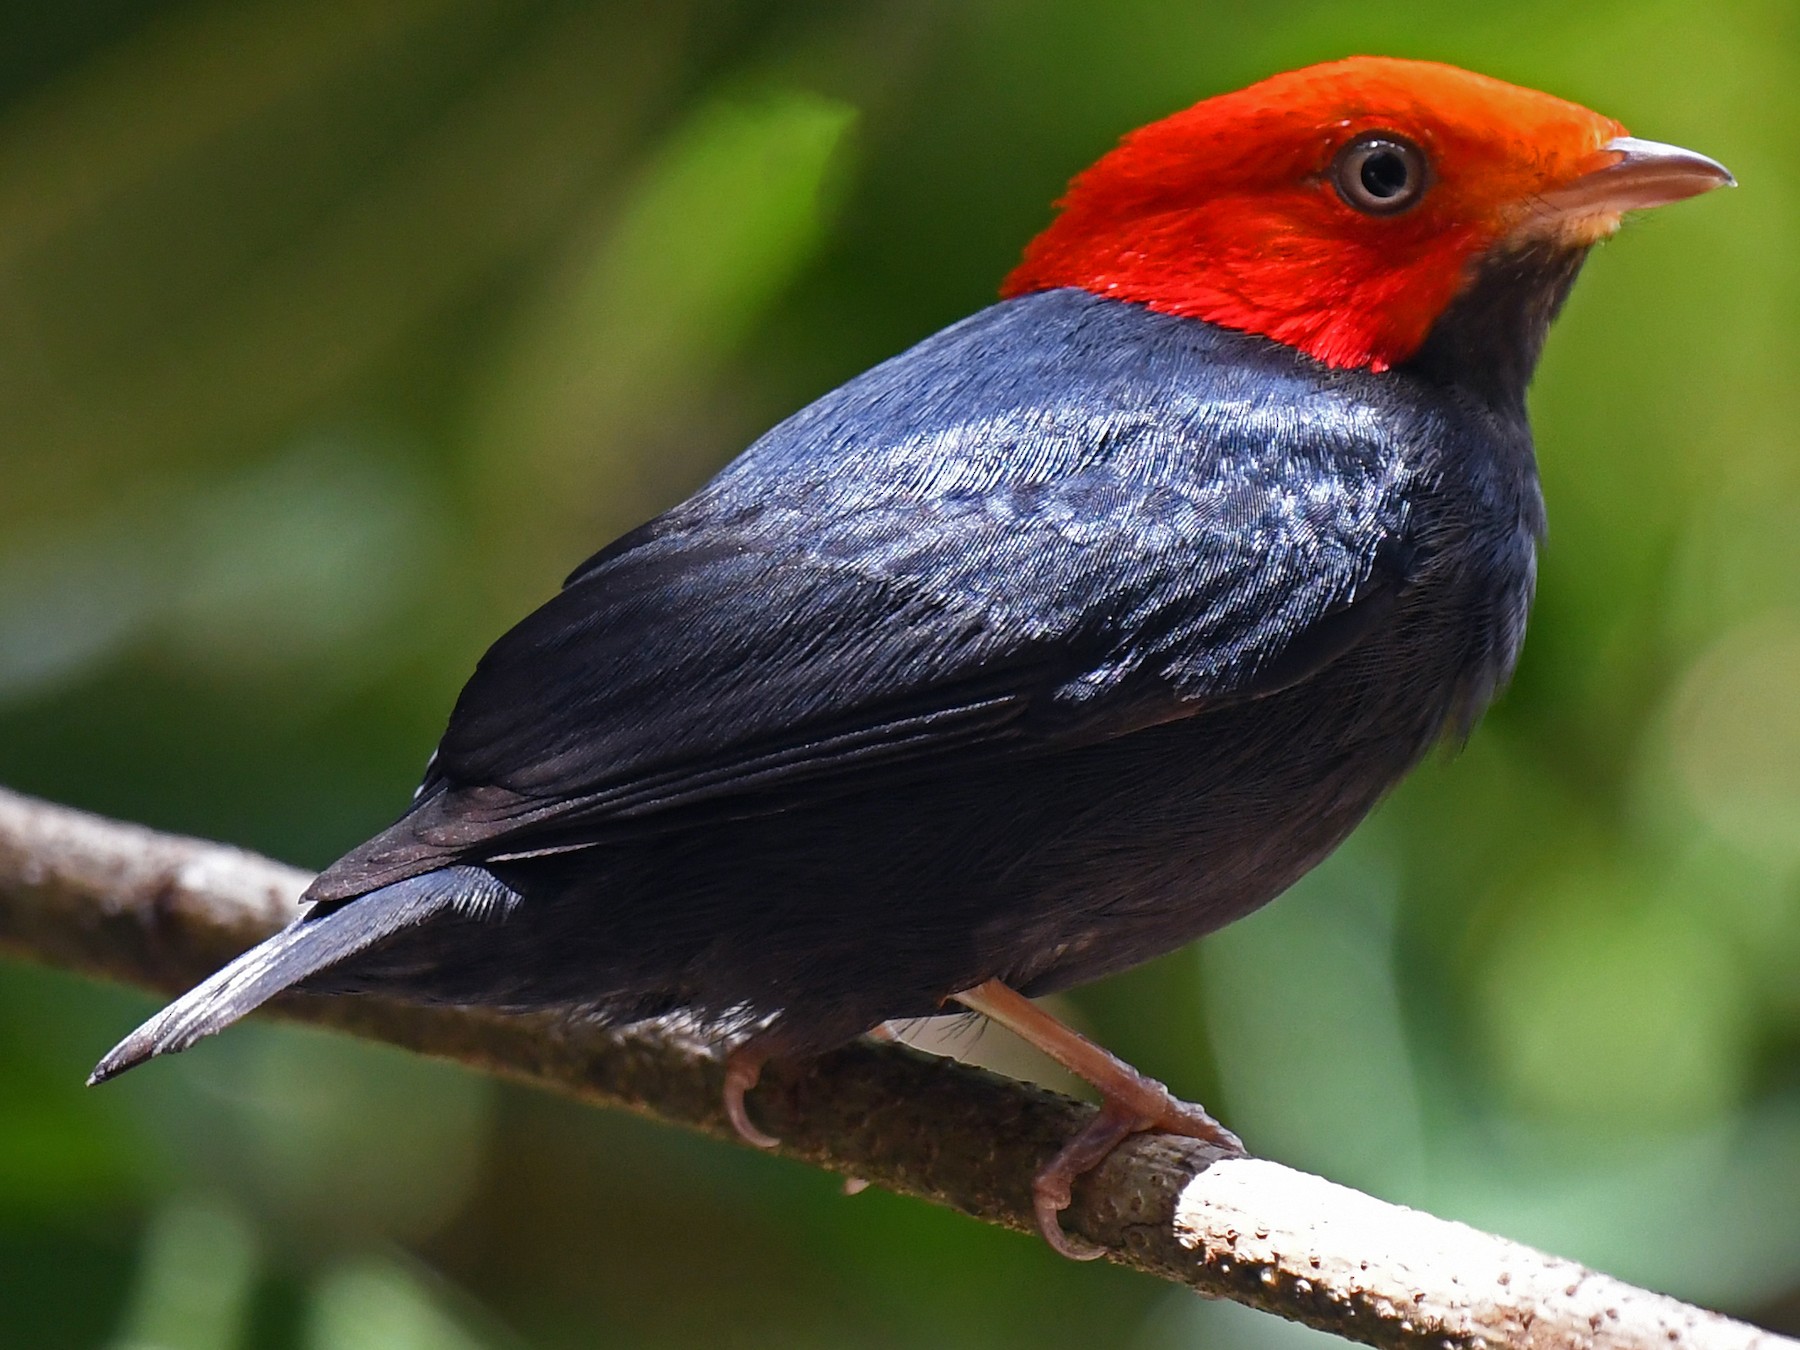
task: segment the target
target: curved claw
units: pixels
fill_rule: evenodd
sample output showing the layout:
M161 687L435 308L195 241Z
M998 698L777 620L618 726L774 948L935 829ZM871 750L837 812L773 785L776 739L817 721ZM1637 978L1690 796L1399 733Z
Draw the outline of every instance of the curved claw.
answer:
M1035 1198L1034 1205L1040 1234L1048 1245L1061 1256L1074 1261L1092 1261L1104 1257L1107 1253L1105 1248L1070 1237L1061 1227L1059 1217L1060 1206L1051 1206L1040 1196Z
M1233 1155L1244 1156L1246 1152L1240 1140L1198 1106L1166 1094L1166 1106L1154 1117L1136 1112L1129 1104L1108 1100L1097 1115L1042 1168L1033 1181L1033 1205L1040 1232L1050 1247L1069 1259L1087 1261L1106 1256L1106 1249L1071 1238L1061 1227L1059 1214L1071 1204L1073 1180L1097 1167L1120 1144L1136 1133L1157 1131L1201 1139Z
M1033 1205L1041 1234L1052 1248L1069 1259L1087 1261L1105 1256L1105 1249L1071 1238L1061 1227L1059 1214L1071 1204L1073 1180L1094 1168L1128 1136L1153 1126L1151 1122L1115 1102L1107 1101L1096 1116L1039 1171L1033 1182Z
M1051 1249L1066 1258L1077 1261L1090 1261L1102 1258L1107 1254L1106 1248L1071 1237L1060 1225L1060 1213L1070 1202L1066 1188L1058 1195L1044 1186L1041 1176L1033 1186L1033 1206L1040 1234Z
M739 1136L753 1146L766 1149L778 1148L780 1140L758 1128L749 1118L745 1103L745 1094L757 1084L767 1056L747 1051L745 1047L738 1047L727 1055L724 1072L723 1105L728 1119Z

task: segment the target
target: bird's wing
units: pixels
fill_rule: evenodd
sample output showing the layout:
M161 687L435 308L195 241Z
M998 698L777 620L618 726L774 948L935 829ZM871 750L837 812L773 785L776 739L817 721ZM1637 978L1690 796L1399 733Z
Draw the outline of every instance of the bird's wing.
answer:
M776 427L691 500L604 550L488 652L464 691L413 808L398 823L327 870L311 894L340 899L436 866L599 842L625 829L662 829L688 809L761 811L969 756L1028 754L1113 736L1306 678L1375 624L1409 575L1404 442L1417 429L1392 427L1358 391L1271 344L1073 291L1050 291L992 306L859 376Z
M1296 500L1255 472L1194 484L1147 485L1103 466L1050 481L876 501L830 499L830 492L726 510L702 497L607 550L490 649L462 694L418 801L407 817L327 872L313 898L341 897L444 863L581 846L701 803L732 799L746 810L773 809L879 769L908 771L948 757L1029 753L1114 736L1298 681L1354 643L1400 589L1380 483L1344 480Z

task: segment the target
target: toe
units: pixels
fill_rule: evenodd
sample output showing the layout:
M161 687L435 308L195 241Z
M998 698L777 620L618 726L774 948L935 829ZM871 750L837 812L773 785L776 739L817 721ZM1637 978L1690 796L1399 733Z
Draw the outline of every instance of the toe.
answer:
M1105 1249L1071 1237L1061 1226L1060 1213L1068 1205L1066 1186L1060 1203L1039 1188L1034 1195L1034 1209L1040 1233L1051 1248L1066 1258L1077 1261L1091 1261L1107 1255Z
M723 1102L726 1115L737 1134L748 1143L759 1148L772 1149L779 1145L780 1140L758 1128L749 1118L745 1102L745 1094L756 1085L764 1062L763 1058L749 1055L739 1050L731 1053L727 1058L724 1077Z

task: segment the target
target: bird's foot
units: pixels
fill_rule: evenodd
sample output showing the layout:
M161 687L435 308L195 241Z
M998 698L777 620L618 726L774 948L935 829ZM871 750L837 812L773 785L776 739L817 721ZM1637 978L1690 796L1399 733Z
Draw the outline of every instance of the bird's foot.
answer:
M763 1048L755 1037L732 1048L726 1055L723 1088L723 1106L728 1120L737 1134L748 1143L758 1148L771 1149L779 1146L780 1140L759 1128L750 1120L745 1103L746 1094L756 1087L765 1064L776 1055L773 1050ZM884 1024L877 1024L865 1034L878 1041L895 1041L899 1038Z
M960 1003L1007 1027L1098 1089L1102 1096L1102 1110L1041 1169L1033 1181L1034 1210L1041 1233L1052 1248L1070 1259L1089 1260L1105 1255L1103 1249L1073 1240L1062 1230L1059 1214L1071 1204L1073 1181L1100 1164L1118 1145L1133 1134L1153 1130L1200 1139L1233 1156L1246 1153L1241 1141L1199 1106L1176 1098L1163 1084L1145 1075L1071 1029L997 979L954 996Z
M769 1055L746 1044L735 1047L727 1054L724 1073L723 1102L726 1115L737 1134L748 1143L759 1148L772 1149L779 1145L780 1140L760 1129L749 1119L745 1103L745 1094L756 1086Z
M1072 1239L1062 1228L1059 1215L1071 1204L1073 1181L1099 1165L1120 1144L1136 1133L1156 1131L1201 1139L1232 1155L1246 1153L1240 1140L1211 1117L1201 1106L1176 1098L1161 1083L1132 1071L1137 1080L1130 1098L1107 1096L1098 1114L1041 1169L1033 1180L1034 1212L1042 1235L1053 1249L1072 1260L1093 1260L1105 1255L1105 1249Z

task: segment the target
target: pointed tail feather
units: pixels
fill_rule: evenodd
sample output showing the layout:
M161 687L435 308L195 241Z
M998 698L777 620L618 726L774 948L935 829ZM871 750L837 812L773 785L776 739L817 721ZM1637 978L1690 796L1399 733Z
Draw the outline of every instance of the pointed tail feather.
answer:
M155 1056L180 1051L237 1021L277 994L445 908L468 904L498 886L490 874L473 867L456 867L416 876L378 889L320 915L303 917L241 956L151 1018L107 1054L90 1074L89 1085L103 1082Z

